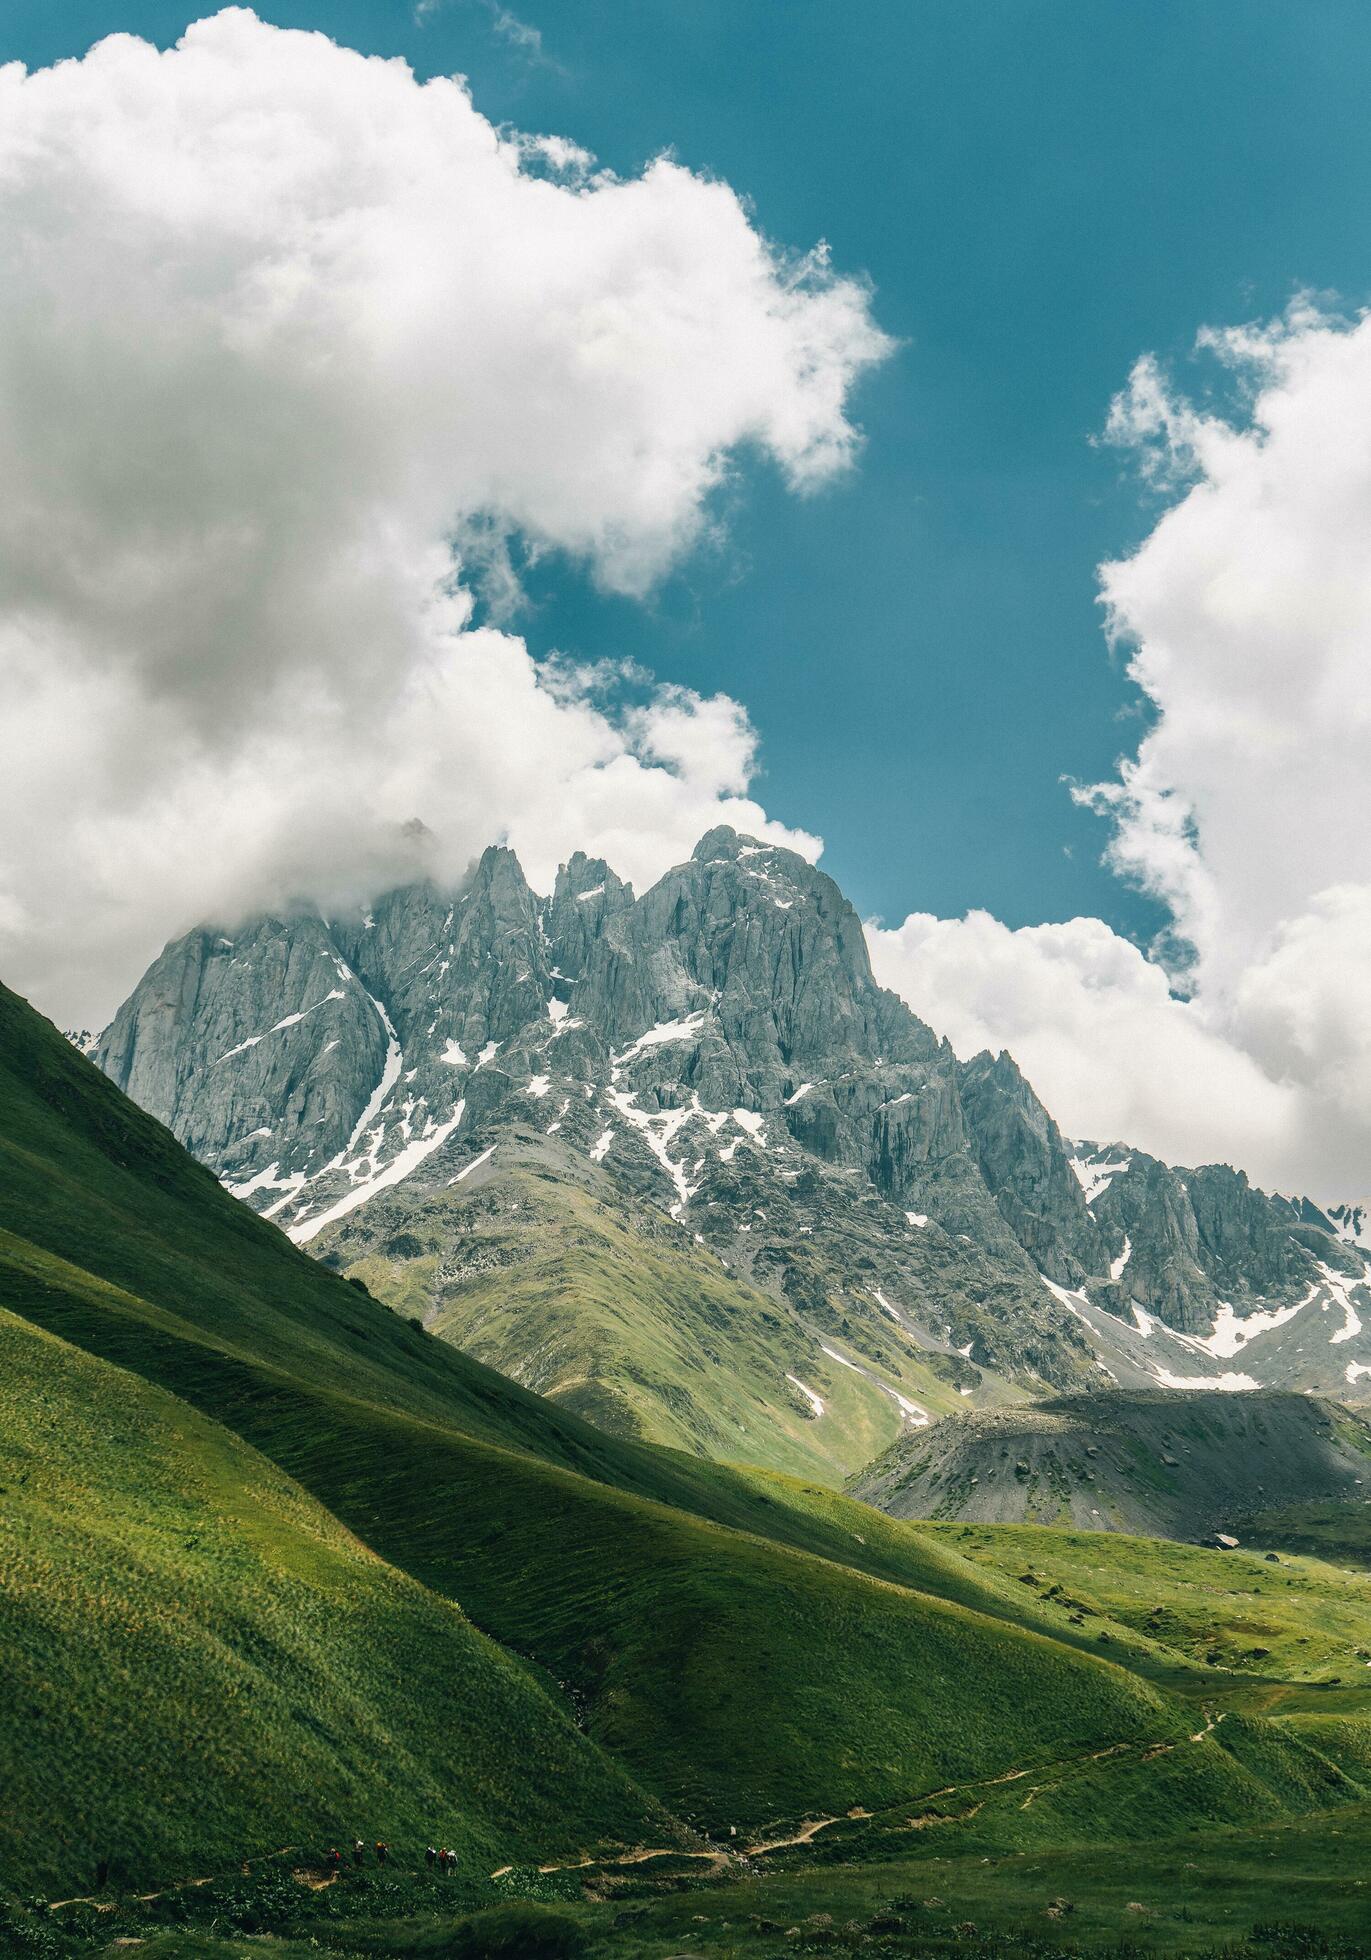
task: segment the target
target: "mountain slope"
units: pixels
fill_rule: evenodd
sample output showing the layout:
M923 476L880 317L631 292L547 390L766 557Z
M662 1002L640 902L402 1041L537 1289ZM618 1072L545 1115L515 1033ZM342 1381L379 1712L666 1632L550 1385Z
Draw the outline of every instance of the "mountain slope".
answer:
M612 1432L836 1482L871 1458L902 1427L899 1396L929 1416L957 1406L956 1376L984 1379L962 1362L922 1356L891 1327L845 1324L817 1331L790 1299L771 1297L735 1276L650 1207L626 1203L609 1179L584 1173L568 1152L556 1161L544 1139L515 1128L506 1132L495 1162L481 1165L458 1193L445 1188L381 1193L348 1222L345 1235L330 1230L316 1242L324 1261L346 1260L346 1270L396 1309L474 1356ZM862 1365L836 1359L838 1340Z
M1371 1491L1371 1421L1339 1406L1288 1392L1258 1391L1240 1395L1154 1392L1058 1398L1008 1411L959 1414L937 1423L915 1439L899 1442L852 1481L853 1494L897 1517L1036 1523L1181 1538L1232 1528L1235 1520L1253 1511L1332 1498L1348 1503Z
M166 949L100 1040L100 1066L179 1135L230 1187L315 1253L437 1332L617 1432L840 1479L862 1459L961 1404L990 1407L1053 1389L1276 1385L1371 1397L1371 1290L1355 1224L1258 1191L1223 1166L1179 1171L1123 1147L1068 1143L1008 1055L959 1060L904 1004L873 981L860 920L832 881L797 855L718 828L641 897L600 861L574 856L540 899L507 849L488 850L459 891L412 884L349 920L304 913L194 931Z
M1045 1604L944 1547L821 1488L647 1447L597 1431L410 1327L253 1218L13 995L0 997L0 1308L67 1344L32 1402L55 1396L64 1366L90 1405L88 1422L43 1407L38 1452L66 1490L127 1533L138 1557L125 1563L65 1535L47 1587L69 1601L93 1573L112 1609L97 1626L70 1612L61 1626L63 1679L139 1682L139 1667L159 1672L176 1628L148 1619L145 1588L195 1604L194 1626L225 1617L258 1656L276 1656L292 1583L352 1591L348 1560L372 1561L358 1595L377 1600L375 1629L355 1628L336 1685L283 1657L280 1682L302 1681L299 1703L224 1704L222 1746L255 1761L254 1719L281 1723L262 1760L290 1761L290 1740L317 1717L345 1750L357 1723L351 1656L386 1638L401 1669L377 1678L388 1734L406 1736L406 1693L432 1677L405 1655L451 1628L515 1712L464 1695L459 1665L432 1685L434 1739L481 1783L493 1730L507 1744L475 1842L527 1843L538 1822L520 1796L528 1765L562 1749L581 1787L552 1840L632 1831L653 1799L719 1828L811 1813L898 1805L946 1783L1123 1748L1137 1775L1162 1745L1199 1754L1171 1801L1181 1816L1252 1803L1254 1772L1206 1734L1191 1745L1194 1715L1152 1664L1145 1640L1119 1638L1117 1664ZM155 1804L194 1811L195 1758L128 1756L117 1791L95 1782L77 1850L113 1833L115 1807L131 1818L143 1871L182 1844L142 1821ZM414 1789L401 1798L376 1766L357 1782L379 1835L413 1830L432 1784L417 1735ZM226 1802L224 1830L259 1847L280 1829L276 1792L264 1784L241 1810ZM34 1793L55 1789L51 1733L38 1722L18 1726L19 1772ZM129 1423L146 1433L165 1475L121 1442ZM327 1599L308 1605L326 1653L333 1636ZM334 1806L337 1778L324 1762L317 1818ZM31 1819L18 1855L32 1863L61 1850L34 1847ZM214 1522L195 1507L215 1463ZM193 1513L205 1555L180 1535ZM77 1712L104 1721L97 1691ZM1276 1731L1267 1744L1278 1764L1289 1751Z
M88 1884L102 1856L122 1875L218 1869L286 1843L321 1849L355 1831L458 1840L467 1861L574 1849L587 1837L618 1841L664 1822L630 1780L579 1734L567 1711L451 1604L376 1558L285 1475L227 1430L163 1391L0 1310L0 1632L6 1657L7 1718L0 1741L0 1881L23 1874L32 1885ZM528 1769L516 1784L506 1773L511 1749Z

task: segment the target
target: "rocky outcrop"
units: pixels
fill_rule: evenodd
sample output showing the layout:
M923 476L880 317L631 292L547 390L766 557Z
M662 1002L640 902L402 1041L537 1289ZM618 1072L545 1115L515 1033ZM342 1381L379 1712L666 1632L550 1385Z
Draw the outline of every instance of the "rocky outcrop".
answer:
M433 1190L474 1193L492 1153L513 1144L550 1179L590 1185L606 1202L644 1208L807 1325L859 1373L893 1341L918 1369L998 1374L1029 1386L1220 1378L1236 1353L1224 1314L1305 1301L1327 1321L1315 1386L1371 1384L1371 1353L1331 1338L1362 1302L1366 1257L1322 1215L1264 1195L1224 1168L1180 1172L1125 1147L1069 1145L1008 1054L963 1062L904 1002L875 984L860 919L833 880L796 854L720 827L640 897L602 860L573 856L546 899L532 892L512 851L492 846L454 892L420 880L384 895L362 916L326 919L311 911L190 933L163 952L100 1041L99 1063L247 1200L317 1251L346 1264L361 1210L383 1191L389 1220Z
M916 1435L904 1436L849 1483L850 1493L898 1518L958 1519L986 1523L1033 1523L1185 1539L1207 1538L1252 1512L1317 1500L1358 1501L1371 1475L1371 1421L1307 1395L1266 1391L1243 1395L1152 1392L1061 1397L1020 1408L951 1416Z
M1008 1054L980 1054L960 1069L961 1096L976 1161L1010 1230L1042 1274L1068 1288L1108 1271L1114 1253L1108 1234L1090 1212L1058 1127Z

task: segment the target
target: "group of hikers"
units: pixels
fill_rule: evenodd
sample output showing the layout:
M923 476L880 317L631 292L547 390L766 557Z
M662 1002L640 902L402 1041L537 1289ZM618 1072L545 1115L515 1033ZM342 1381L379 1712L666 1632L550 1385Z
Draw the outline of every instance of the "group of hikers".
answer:
M456 1851L444 1846L440 1848L430 1844L426 1849L426 1865L431 1870L436 1869L445 1876L456 1871L458 1861ZM367 1847L361 1838L354 1840L352 1851L352 1864L358 1868L364 1867L367 1859ZM377 1840L374 1846L374 1856L378 1866L386 1866L390 1848L387 1841ZM338 1873L343 1867L344 1860L339 1848L333 1847L328 1855L327 1863L331 1872Z

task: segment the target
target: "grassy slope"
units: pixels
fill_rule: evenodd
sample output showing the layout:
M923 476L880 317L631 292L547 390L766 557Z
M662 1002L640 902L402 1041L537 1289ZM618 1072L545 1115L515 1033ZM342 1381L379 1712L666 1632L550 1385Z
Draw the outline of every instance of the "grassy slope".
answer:
M1014 1623L711 1523L429 1422L293 1383L170 1332L124 1296L52 1263L28 1282L13 1263L0 1284L28 1313L172 1381L190 1402L212 1401L230 1425L286 1469L380 1555L436 1591L460 1600L477 1624L569 1685L583 1702L590 1735L663 1798L716 1824L896 1800L932 1788L951 1775L972 1776L1125 1737L1174 1735L1185 1723L1178 1711L1146 1683ZM923 1556L911 1536L907 1576L934 1583L947 1560ZM760 1510L768 1505L768 1486L753 1493Z
M655 1234L572 1183L555 1185L524 1167L500 1174L474 1194L442 1190L401 1204L383 1199L321 1237L313 1250L326 1257L336 1237L347 1267L401 1314L418 1316L437 1335L610 1431L722 1459L743 1458L772 1468L838 1482L892 1439L899 1425L896 1407L879 1389L824 1359L790 1312L730 1278L716 1259L663 1230ZM826 1399L835 1373L851 1376L842 1386L847 1421L818 1421L786 1375L815 1376Z
M1218 1694L1234 1676L1263 1685L1258 1692L1272 1704L1281 1698L1274 1684L1338 1684L1355 1694L1371 1718L1371 1576L1301 1556L1269 1564L1259 1551L1218 1552L1174 1542L1028 1525L993 1526L944 1524L922 1527L940 1544L1019 1582L1030 1573L1038 1583L1025 1588L1069 1621L1071 1608L1142 1637L1183 1664L1224 1670L1209 1691Z
M1371 1499L1358 1504L1331 1502L1284 1506L1263 1511L1239 1521L1238 1526L1244 1541L1260 1548L1296 1552L1362 1570L1371 1570Z
M875 1382L829 1358L790 1302L771 1300L727 1272L717 1257L648 1209L610 1202L537 1146L511 1144L469 1185L415 1195L405 1189L381 1196L319 1235L311 1250L363 1280L374 1294L460 1348L611 1431L726 1460L740 1460L837 1484L892 1443L901 1426L896 1403ZM957 1391L923 1364L908 1339L873 1321L858 1335L859 1352L874 1371L937 1414L962 1406ZM819 1393L826 1407L820 1418L790 1376Z
M1311 1960L1335 1950L1293 1930L1287 1942L1268 1930L1253 1947L1233 1945L1256 1927L1317 1927L1352 1943L1335 1949L1348 1960L1371 1953L1366 1876L1371 1856L1371 1803L1327 1816L1274 1820L1243 1828L1212 1826L1163 1841L1141 1829L1105 1851L1079 1847L991 1855L939 1845L934 1855L878 1863L777 1871L757 1878L591 1911L586 1918L602 1939L595 1953L635 1960L666 1960L685 1951L735 1960L766 1960L803 1944L786 1930L822 1931L838 1953L884 1950L869 1935L883 1934L886 1951L908 1955L972 1954L976 1960L1045 1960L1085 1953L1227 1956L1227 1960ZM395 1930L378 1928L370 1939L346 1942L350 1950L386 1956L413 1950ZM956 1928L975 1926L983 1943ZM846 1928L859 1929L848 1945Z
M6 1661L6 1721L0 1725L0 1869L33 1885L88 1885L98 1857L109 1856L117 1874L207 1872L289 1842L321 1850L349 1830L400 1838L440 1833L473 1858L507 1857L641 1832L654 1809L578 1732L562 1707L451 1604L378 1560L286 1476L227 1430L164 1392L0 1310L0 1644ZM512 1784L507 1767L514 1749L526 1772Z
M593 1430L409 1327L292 1249L274 1228L250 1216L12 996L0 996L0 1224L0 1303L183 1397L262 1450L390 1564L464 1604L478 1625L579 1692L591 1734L653 1789L718 1824L917 1796L944 1779L983 1777L1128 1740L1175 1739L1194 1718L1143 1678L1080 1652L1083 1635L1041 1636L1052 1611L933 1541L819 1489L627 1443ZM1263 1784L1209 1739L1202 1772L1171 1790L1168 1814L1225 1814Z
M879 1862L793 1866L676 1890L640 1884L605 1903L569 1907L586 1934L586 1960L679 1960L685 1952L723 1960L776 1960L781 1953L885 1954L920 1960L1074 1960L1083 1953L1140 1960L1143 1954L1213 1960L1368 1960L1366 1868L1371 1860L1371 1803L1336 1814L1190 1831L1163 1843L1150 1834L1100 1849L1078 1846L987 1855L913 1837L904 1855ZM281 1960L398 1960L463 1952L454 1938L460 1919L419 1882L408 1911L370 1912L361 1897L354 1910L313 1914L304 1899L290 1939L269 1948ZM137 1951L151 1960L254 1960L263 1950L258 1939L199 1931L157 1934L130 1912L120 1912L119 1929L153 1934Z

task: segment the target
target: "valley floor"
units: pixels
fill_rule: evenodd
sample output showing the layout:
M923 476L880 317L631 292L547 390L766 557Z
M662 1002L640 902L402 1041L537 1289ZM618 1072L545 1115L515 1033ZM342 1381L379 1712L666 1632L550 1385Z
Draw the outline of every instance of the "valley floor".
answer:
M494 1882L444 1881L403 1866L352 1873L321 1887L312 1868L288 1857L242 1876L109 1904L103 1912L82 1901L26 1916L16 1951L59 1955L118 1950L145 1960L321 1960L396 1960L403 1955L483 1960L667 1960L688 1954L750 1960L795 1953L954 1955L963 1960L1052 1960L1074 1954L1222 1957L1228 1960L1363 1960L1371 1953L1371 1801L1248 1829L1221 1826L1087 1847L988 1854L969 1843L896 1855L859 1844L860 1819L820 1856L808 1845L764 1867L722 1857L704 1874L678 1857L647 1871L601 1865L573 1873L510 1872Z

